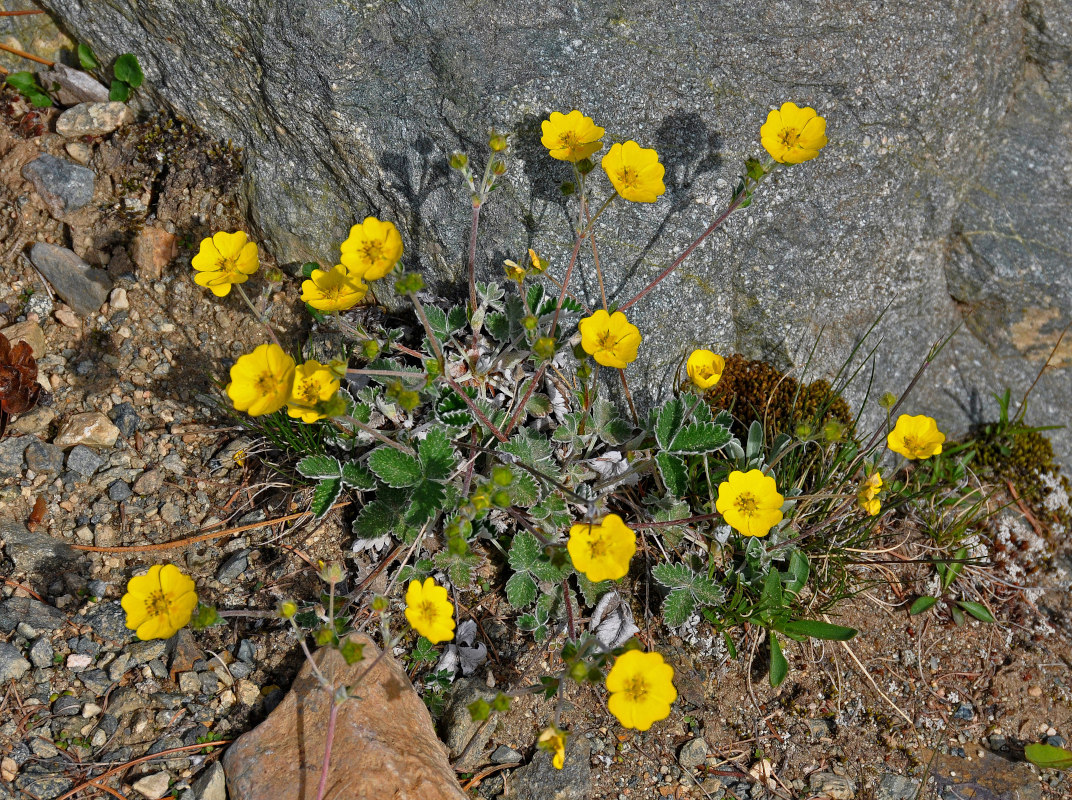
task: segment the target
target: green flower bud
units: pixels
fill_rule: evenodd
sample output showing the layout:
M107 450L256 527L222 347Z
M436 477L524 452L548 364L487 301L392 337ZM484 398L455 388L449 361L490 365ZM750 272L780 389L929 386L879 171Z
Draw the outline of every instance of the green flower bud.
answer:
M340 583L343 579L345 574L342 564L337 561L325 562L321 560L318 562L319 570L318 574L321 579L327 583L332 584Z
M511 496L509 492L504 489L496 491L492 495L492 503L497 507L503 508L509 506L511 503Z
M453 169L460 170L464 169L467 165L468 161L466 154L459 152L454 152L450 158L450 165Z
M539 358L545 360L549 360L553 358L555 354L555 347L556 343L554 337L539 337L533 347L533 352Z
M897 401L896 395L888 391L883 393L879 399L880 406L888 411L893 408Z
M420 399L417 391L409 390L401 390L398 394L396 398L399 405L407 412L411 412L419 405Z
M505 487L510 485L513 481L513 473L508 467L502 466L496 466L492 472L492 479L495 484Z
M489 147L494 152L501 152L507 148L507 141L506 137L500 134L492 134L489 140Z
M532 331L536 329L538 325L538 318L533 315L527 315L522 319L522 324L525 329L529 331Z
M495 160L492 164L491 170L494 175L499 176L503 175L507 169L506 165L503 161L499 160Z
M590 158L584 158L575 163L578 171L581 175L588 175L595 167L595 165Z
M578 683L583 683L588 675L588 667L583 661L579 661L572 666L569 673L572 679Z
M421 290L424 286L423 278L417 273L403 273L395 283L395 289L397 293L401 295L408 294L414 294Z
M832 442L840 441L844 437L845 429L843 424L836 420L830 420L825 424L823 433L827 441Z
M266 280L272 283L282 283L285 277L283 271L276 267L265 269L264 275Z
M328 626L324 626L316 630L315 636L315 640L318 646L325 646L333 642L334 638L334 633Z
M812 427L809 423L804 422L797 424L795 431L797 438L804 440L810 439L814 432Z
M441 374L439 362L433 359L429 359L424 361L423 365L426 372L430 379L437 377Z
M389 606L389 602L387 598L383 596L378 595L373 598L372 607L373 611L381 613L387 610Z
M592 365L587 361L583 361L577 368L576 374L579 380L586 381L590 378L593 373Z
M279 603L277 607L277 612L281 618L289 620L295 616L298 610L298 605L293 601L287 600Z
M360 343L360 347L363 357L369 360L375 359L381 351L381 348L379 344L376 340L368 339Z

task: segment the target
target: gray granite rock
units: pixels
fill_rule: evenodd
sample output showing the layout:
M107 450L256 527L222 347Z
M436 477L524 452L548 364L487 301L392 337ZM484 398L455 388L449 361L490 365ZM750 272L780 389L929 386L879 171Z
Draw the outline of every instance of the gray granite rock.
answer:
M30 668L30 662L25 659L18 648L11 644L4 642L0 642L0 684L5 684L11 680L19 680Z
M133 495L129 484L121 480L116 480L111 483L108 488L108 498L115 502L123 502Z
M226 800L226 788L224 771L222 766L218 761L214 761L203 770L194 780L191 786L195 800Z
M631 139L657 149L667 170L667 194L653 205L618 203L602 217L598 240L612 302L625 302L674 258L726 202L747 157L762 155L757 132L769 109L787 100L814 106L827 117L831 143L817 160L782 171L717 235L629 314L646 338L629 376L638 400L650 406L670 392L681 357L695 345L767 359L782 367L801 366L823 329L811 376L831 375L879 314L877 390L902 391L935 339L954 328L971 308L980 309L931 366L905 411L932 414L952 433L997 412L990 393L1025 389L1072 313L1067 266L1072 185L1067 179L1068 16L1064 0L981 5L971 0L906 0L875 13L867 2L774 5L756 0L729 0L712 13L652 0L574 4L526 0L494 5L428 0L383 6L326 0L271 5L245 0L205 5L178 0L143 0L139 3L44 0L73 33L112 55L134 48L148 76L143 90L246 151L248 198L260 240L280 262L332 262L350 225L371 213L398 222L406 243L405 266L422 270L434 290L457 297L465 283L463 250L469 214L468 191L446 165L451 150L467 149L479 169L488 128L514 131L507 182L486 211L476 254L481 275L499 274L502 258L533 244L561 277L572 239L559 183L570 174L539 145L539 122L552 110L581 109L607 128L606 143ZM1063 423L1061 399L1072 395L1072 357L1062 354L1033 392L1027 423ZM1062 457L1072 452L1072 431L1053 433ZM599 288L578 279L573 287L592 302ZM599 193L609 188L597 169Z
M85 616L85 620L100 637L115 642L126 643L134 640L134 631L127 628L125 624L126 616L119 601L104 601L95 605Z
M56 120L56 132L70 138L85 136L99 136L111 133L120 127L134 121L134 114L124 102L84 102L67 109Z
M0 631L9 632L16 628L20 623L27 624L37 631L52 631L63 627L67 620L67 616L63 611L35 599L26 597L12 597L0 602Z
M35 267L45 276L62 299L83 317L97 312L107 299L113 285L106 271L92 267L70 250L56 245L38 242L31 250L30 258Z
M89 204L92 200L95 184L95 176L92 170L46 153L25 165L22 170L22 176L33 184L38 193L45 201L54 217L60 217L78 210Z
M919 791L920 781L896 774L888 773L881 776L876 787L874 796L875 800L915 800Z
M47 637L41 637L34 642L29 651L30 660L33 666L44 669L52 666L52 659L54 654L54 650L51 643Z
M0 439L0 478L7 477L19 477L24 469L24 453L35 437L27 435L19 436Z
M70 452L67 457L67 468L77 472L83 476L88 478L95 474L102 464L103 460L96 452L84 445L76 445Z
M86 102L107 102L109 97L109 89L84 71L72 68L57 62L49 69L41 71L38 75L41 85L49 87L57 84L56 97L60 104L69 105Z
M543 750L537 750L529 764L516 770L510 778L511 796L519 800L587 800L592 790L592 779L590 763L591 745L587 738L570 736L567 740L565 762L561 771L553 766L551 753Z
M53 445L34 438L25 449L24 456L25 464L30 469L39 474L55 475L63 470L64 455L62 449Z
M20 523L7 520L0 520L0 537L4 542L4 550L8 557L14 562L17 569L33 574L44 575L60 575L78 561L79 553L63 541L36 531L30 531Z

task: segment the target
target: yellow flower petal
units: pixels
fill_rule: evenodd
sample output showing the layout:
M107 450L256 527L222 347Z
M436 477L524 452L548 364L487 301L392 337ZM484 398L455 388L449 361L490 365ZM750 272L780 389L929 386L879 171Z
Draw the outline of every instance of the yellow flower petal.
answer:
M745 536L764 536L784 518L781 509L785 498L778 492L775 479L754 468L746 473L732 471L726 480L719 485L716 509L723 517L726 523Z

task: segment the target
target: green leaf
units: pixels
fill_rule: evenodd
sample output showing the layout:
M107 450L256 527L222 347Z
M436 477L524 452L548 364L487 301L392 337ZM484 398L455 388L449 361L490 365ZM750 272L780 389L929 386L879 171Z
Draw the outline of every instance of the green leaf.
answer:
M506 587L507 600L513 608L520 609L527 606L535 600L537 593L537 587L536 583L528 572L516 572L507 582Z
M1065 770L1072 767L1072 752L1059 747L1046 744L1032 744L1025 746L1024 751L1025 758L1034 765L1044 769L1048 768Z
M514 479L510 487L511 498L514 505L527 508L532 506L540 499L540 491L539 486L531 474L516 467L511 468Z
M483 721L489 718L491 711L491 705L485 700L480 698L466 706L471 716L472 721L477 722Z
M682 401L675 397L665 404L659 411L655 429L656 439L661 449L669 451L671 443L678 432L684 420L684 406Z
M669 450L679 453L696 454L713 452L719 449L729 442L732 437L728 429L711 423L696 423L684 426L673 438Z
M692 587L693 592L697 600L702 605L711 606L720 605L725 598L725 590L713 581L703 575L696 575Z
M606 580L594 583L581 573L577 573L576 579L581 592L587 605L591 606L596 604L602 595L613 588L613 581Z
M527 414L538 417L543 417L548 415L551 411L552 407L550 399L546 394L534 393L526 404L525 410Z
M986 607L977 602L960 600L955 603L969 614L982 622L990 623L994 623L995 619Z
M362 465L356 462L348 462L342 465L341 475L343 482L346 487L361 490L371 490L375 488L376 484L375 478L371 472Z
M394 532L401 520L401 505L379 498L362 507L352 526L352 531L359 539L376 539Z
M441 428L432 428L424 439L418 443L418 457L425 478L429 480L446 480L456 465L456 455L447 434Z
M115 102L125 102L129 99L131 86L122 80L115 79L110 83L109 100Z
M469 587L473 579L472 572L481 564L481 557L475 553L471 552L463 555L452 553L448 550L443 550L436 554L434 561L436 567L446 572L451 583L459 589L465 589Z
M533 564L531 568L531 573L539 580L558 585L566 575L568 575L571 568L568 563L561 566L557 566L550 560L546 558L539 558Z
M539 314L539 307L545 291L543 285L538 283L534 283L530 287L527 293L527 302L529 307L535 313Z
M304 477L315 479L334 478L340 477L343 473L338 459L327 455L313 455L304 457L297 465L297 471Z
M950 608L950 612L955 625L959 627L963 625L965 621L964 614L960 607L955 605Z
M126 83L132 88L138 88L144 82L144 76L137 57L131 53L127 53L119 56L113 66L113 73L117 79Z
M745 449L745 454L748 462L758 458L761 452L764 438L764 433L762 424L757 420L752 422L749 428Z
M342 487L342 478L330 478L319 481L314 490L310 511L314 514L315 520L319 520L326 515L341 493Z
M574 313L580 313L584 311L584 307L579 302L568 296L563 299L561 307L563 311Z
M695 582L696 576L694 572L686 566L681 564L662 563L653 567L652 575L658 583L671 589L691 588Z
M516 572L522 572L531 571L533 566L538 560L541 554L541 547L537 538L532 534L526 531L515 535L508 554L508 561L512 569Z
M449 336L450 330L446 312L436 305L428 304L423 307L431 329L436 338L441 342L446 340Z
M849 641L859 632L852 628L815 620L791 620L782 624L779 629L789 635L798 635L818 639L836 641Z
M89 45L85 43L79 43L77 49L77 53L80 64L83 70L93 70L98 68L99 64L95 55Z
M807 557L801 550L793 550L790 556L786 577L788 578L784 586L784 591L795 596L799 593L806 583L810 573L810 565Z
M663 603L662 609L664 623L669 627L676 627L684 623L695 610L695 599L691 591L686 589L676 589L668 594Z
M410 659L416 663L434 663L438 661L439 655L431 641L423 636L419 636L410 655Z
M769 681L772 688L777 688L784 681L788 674L789 665L782 652L780 644L774 631L769 631L770 659Z
M468 320L467 314L465 306L453 306L450 310L447 317L448 327L451 332L464 326Z
M34 73L27 71L20 71L8 75L6 79L6 83L22 94L26 95L32 92L39 92L42 90L37 85Z
M377 476L388 485L395 488L413 486L420 482L422 475L421 465L416 458L388 446L382 446L373 451L369 458L368 465Z
M418 527L422 525L434 516L436 512L443 510L445 505L446 493L443 484L435 481L422 481L414 490L411 497L411 501L405 512L404 519L409 524Z
M52 106L53 102L50 96L43 92L30 92L27 96L33 106L37 108L47 108Z
M363 653L364 645L351 638L347 638L339 645L338 650L348 665L352 665L364 659Z
M914 601L909 610L909 614L913 616L925 612L934 606L937 602L937 598L929 596L921 596L915 601Z
M655 458L657 464L664 483L668 491L677 498L684 495L688 487L688 476L686 466L683 460L677 456L666 452L659 452Z
M510 327L508 319L505 314L497 313L491 313L486 316L484 327L494 338L501 342L505 342L509 340L510 336Z
M223 624L215 607L203 603L199 603L195 613L192 617L189 624L193 630L200 631L218 624Z

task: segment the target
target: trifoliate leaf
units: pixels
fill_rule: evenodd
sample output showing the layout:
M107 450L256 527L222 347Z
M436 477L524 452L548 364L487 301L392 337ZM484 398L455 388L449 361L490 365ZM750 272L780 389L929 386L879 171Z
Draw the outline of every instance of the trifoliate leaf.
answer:
M561 310L573 313L581 313L584 311L584 307L579 302L568 296L566 296L563 301Z
M653 567L652 574L656 581L670 589L691 588L695 581L696 575L691 569L682 564L662 563Z
M343 482L346 487L360 490L371 490L375 488L376 484L375 478L370 471L360 464L356 462L348 462L342 465L342 478Z
M422 525L444 508L445 504L446 493L443 484L435 481L423 481L413 491L410 502L404 517L405 521L411 525L418 527Z
M688 486L688 478L686 466L682 459L667 452L659 452L655 459L664 483L668 491L676 497L681 497L686 493Z
M695 600L691 591L687 589L676 589L668 594L663 603L662 609L664 623L669 627L678 627L688 620L695 608Z
M528 572L517 572L507 581L506 588L507 599L511 606L517 609L526 607L535 600L537 593L537 585Z
M452 553L448 550L443 550L436 554L434 561L436 567L446 572L451 583L458 589L467 589L473 583L473 572L482 562L481 557L471 551L465 554Z
M311 455L304 458L298 463L296 468L302 476L314 479L334 478L342 476L342 469L338 459L327 455Z
M417 484L422 478L422 472L421 467L417 459L405 453L388 446L383 446L373 451L369 458L368 465L377 476L387 485L395 488L413 486Z
M314 490L310 511L314 514L315 520L319 520L326 515L340 495L342 488L342 478L328 478L318 482Z

